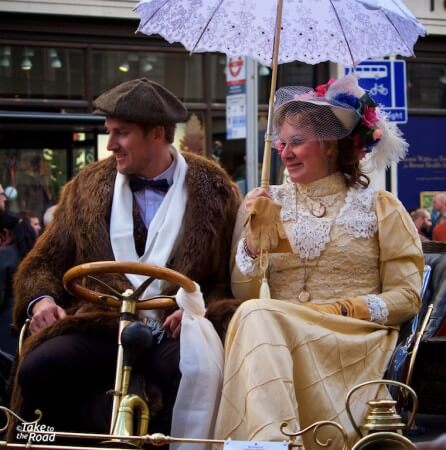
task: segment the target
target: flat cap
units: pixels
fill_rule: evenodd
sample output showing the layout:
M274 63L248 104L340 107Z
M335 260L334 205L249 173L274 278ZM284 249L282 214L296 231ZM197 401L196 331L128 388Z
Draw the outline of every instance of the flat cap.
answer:
M188 116L187 110L183 103L173 94L161 85L146 78L141 78L124 82L100 95L94 102L95 109L94 114L101 114L114 117L131 122L136 122L158 124L162 125L173 124L186 121Z

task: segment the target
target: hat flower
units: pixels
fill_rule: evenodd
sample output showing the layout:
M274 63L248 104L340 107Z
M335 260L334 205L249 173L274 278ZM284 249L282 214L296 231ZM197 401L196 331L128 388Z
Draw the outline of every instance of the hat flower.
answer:
M334 98L334 100L340 103L349 105L355 109L358 109L360 105L360 102L358 98L353 95L346 93L338 93Z
M325 97L326 93L328 89L336 80L334 79L330 79L327 83L319 85L315 88L315 93L317 97Z
M375 128L378 121L378 119L375 108L366 104L364 107L362 117L362 121L367 127L371 128Z

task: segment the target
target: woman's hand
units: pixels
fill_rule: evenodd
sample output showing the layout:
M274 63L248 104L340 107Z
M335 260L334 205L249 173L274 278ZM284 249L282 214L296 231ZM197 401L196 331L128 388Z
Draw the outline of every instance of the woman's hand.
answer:
M248 213L254 202L258 197L264 197L271 198L269 192L264 188L258 187L248 193L245 198L245 206Z
M66 314L65 310L56 304L53 298L48 296L41 299L33 306L32 311L32 317L29 328L32 335L50 326L60 320L66 317Z
M273 202L268 191L262 188L258 188L249 193L246 198L245 204L247 208L247 217L245 222L246 227L246 249L252 258L258 255L261 249L268 251L274 250L278 245L281 239L285 239L286 235L281 221L280 214L281 206Z
M183 310L179 309L174 312L168 316L165 320L163 324L163 326L166 330L170 331L172 338L176 338L180 336L181 328L181 324L183 312Z
M258 187L248 193L245 198L245 207L249 215L250 210L254 202L257 198L262 197L271 198L268 190L264 188ZM251 233L247 233L246 238L246 249L248 253L252 258L256 257L259 253L260 249L253 244L252 240Z

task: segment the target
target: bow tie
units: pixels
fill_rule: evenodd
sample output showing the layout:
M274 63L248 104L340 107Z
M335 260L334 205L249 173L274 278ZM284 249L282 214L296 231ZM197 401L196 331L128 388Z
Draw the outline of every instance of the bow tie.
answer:
M133 193L134 192L144 189L149 189L165 193L169 190L169 185L166 179L150 180L135 176L130 176L129 181L129 186Z

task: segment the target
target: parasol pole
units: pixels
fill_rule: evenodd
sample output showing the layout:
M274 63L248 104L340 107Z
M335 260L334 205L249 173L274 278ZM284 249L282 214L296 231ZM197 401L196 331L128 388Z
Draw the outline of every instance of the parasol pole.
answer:
M269 186L270 178L272 138L273 118L273 111L277 77L279 49L280 44L281 24L282 18L283 0L278 0L274 38L272 61L272 72L268 111L268 115L267 128L265 138L263 160L262 164L261 187L265 188Z

